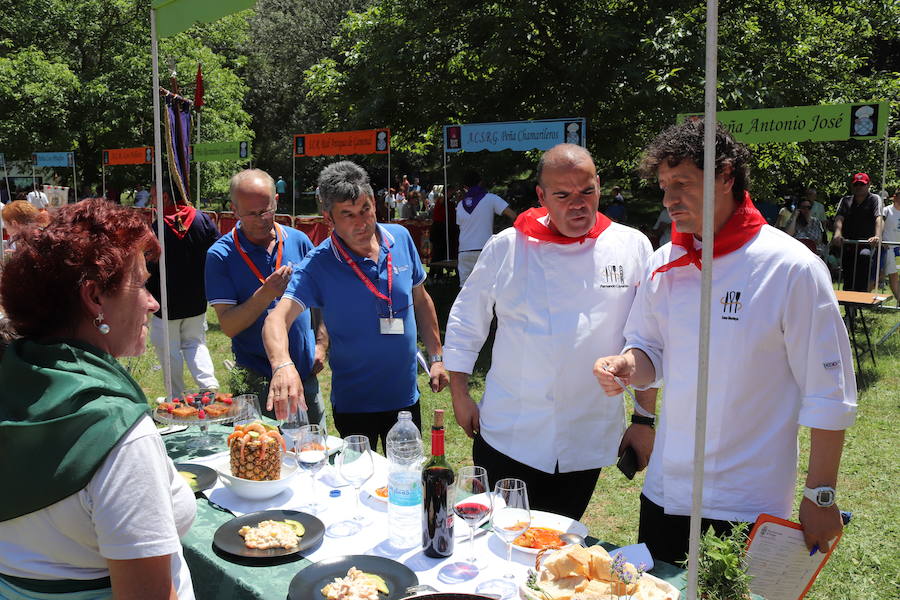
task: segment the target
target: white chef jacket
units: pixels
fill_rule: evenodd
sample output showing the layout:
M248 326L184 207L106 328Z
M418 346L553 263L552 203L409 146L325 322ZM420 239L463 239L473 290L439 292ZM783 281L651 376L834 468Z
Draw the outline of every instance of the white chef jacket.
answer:
M799 425L828 430L843 430L855 422L856 388L848 339L825 264L798 241L766 224L754 238L736 251L715 259L713 272L706 449L702 517L751 523L763 512L786 518L790 516L797 475L797 436ZM701 271L689 264L649 278L654 269L684 254L684 249L668 244L653 253L625 329L626 348L640 348L652 360L658 378L665 378L661 418L642 493L670 514L686 515L691 513Z
M597 357L617 353L624 343L623 328L651 250L647 237L633 229L613 223L597 238L567 245L537 241L510 227L489 240L452 308L448 321L443 355L446 369L470 374L489 331L495 309L498 321L491 366L480 406L480 433L490 446L509 457L546 473L575 471L598 468L615 462L624 424L622 397L605 397L591 370Z

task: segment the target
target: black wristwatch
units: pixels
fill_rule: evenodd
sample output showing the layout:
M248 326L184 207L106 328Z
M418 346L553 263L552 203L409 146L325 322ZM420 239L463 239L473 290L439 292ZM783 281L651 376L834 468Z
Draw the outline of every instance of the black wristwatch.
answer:
M655 428L655 417L649 417L643 416L636 414L632 414L631 419L631 424L647 425L652 428Z

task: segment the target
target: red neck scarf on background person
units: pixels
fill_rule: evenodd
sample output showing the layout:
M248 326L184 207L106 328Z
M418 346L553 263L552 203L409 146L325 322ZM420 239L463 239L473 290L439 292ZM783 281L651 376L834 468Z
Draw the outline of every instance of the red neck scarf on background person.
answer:
M589 238L596 238L611 224L611 220L601 213L596 212L596 220L591 230L582 236L572 237L566 236L553 230L539 220L547 215L548 211L544 206L527 210L518 216L514 223L514 228L524 234L542 241L558 244L564 244L582 243Z
M743 201L734 211L720 231L714 235L713 258L726 255L739 249L752 239L767 222L752 202L749 192L745 191ZM692 264L696 266L698 270L702 269L701 254L694 246L694 235L689 233L682 233L677 231L673 222L672 227L672 244L684 248L686 254L654 270L651 276L651 281L657 273L664 273L671 269Z
M393 318L392 301L392 294L393 272L391 252L388 250L386 256L387 284L387 293L386 295L379 291L376 286L362 271L336 234L332 231L331 238L332 244L335 246L345 263L349 265L354 273L357 277L373 295L387 303L390 317Z
M265 284L265 279L262 274L243 249L239 241L237 230L239 228L235 227L232 230L233 239L239 254L250 269L260 282L261 284ZM282 231L276 223L274 226L276 234L277 249L275 271L281 267L282 263L284 241Z
M193 206L187 205L182 205L166 204L164 207L164 222L180 240L185 236L193 221L196 215L196 210Z

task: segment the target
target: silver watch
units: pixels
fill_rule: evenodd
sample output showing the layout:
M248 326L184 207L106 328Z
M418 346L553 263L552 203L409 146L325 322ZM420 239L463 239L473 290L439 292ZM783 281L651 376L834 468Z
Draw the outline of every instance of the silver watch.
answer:
M835 503L836 497L836 492L834 488L829 486L821 486L823 487L811 488L805 487L803 495L814 503L820 507L830 507Z
M438 362L443 362L443 356L440 354L432 354L434 355L429 355L429 363L432 364Z

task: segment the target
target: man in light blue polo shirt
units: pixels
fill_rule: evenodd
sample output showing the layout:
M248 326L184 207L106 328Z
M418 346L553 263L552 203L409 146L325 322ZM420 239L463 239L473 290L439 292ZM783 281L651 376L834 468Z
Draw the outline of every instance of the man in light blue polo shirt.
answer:
M233 210L241 218L235 229L224 235L208 250L205 273L207 299L217 313L222 331L231 338L236 362L245 372L244 390L232 391L257 394L263 402L268 398L268 384L272 374L262 341L262 329L266 314L274 307L290 280L292 267L298 265L314 247L305 233L274 223L275 203L275 183L265 171L253 169L239 172L231 180L230 193ZM288 353L303 381L304 393L309 400L308 417L310 422L324 425L324 409L316 375L322 368L328 341L323 325L314 334L309 313L305 313L291 323L288 335ZM269 407L268 416L274 416Z
M416 379L417 325L430 358L431 388L437 392L445 387L449 380L444 368L437 319L433 303L424 286L425 273L411 236L403 226L376 224L374 196L366 171L350 161L329 164L320 174L318 184L323 214L335 232L310 253L297 270L278 305L270 312L263 329L263 340L274 374L269 394L277 407L304 401L299 378L288 352L288 327L306 308L321 307L331 344L329 360L333 372L331 396L335 426L342 436L357 434L367 435L374 450L380 437L382 445L400 410L410 410L417 425L421 425Z

